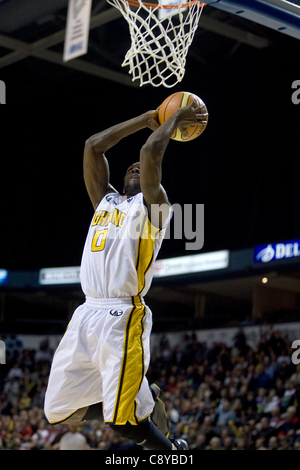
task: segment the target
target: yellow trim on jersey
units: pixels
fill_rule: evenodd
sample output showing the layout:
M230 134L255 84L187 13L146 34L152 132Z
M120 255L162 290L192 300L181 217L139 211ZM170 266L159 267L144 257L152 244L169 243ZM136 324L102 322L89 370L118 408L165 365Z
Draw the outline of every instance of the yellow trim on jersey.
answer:
M154 246L157 234L160 232L160 229L154 227L151 223L149 219L147 214L145 214L142 221L140 231L137 247L136 264L136 268L138 280L138 295L140 295L145 286L145 277L152 265L154 260Z
M138 281L138 296L132 298L133 307L128 318L125 331L122 364L113 416L113 423L119 425L126 424L127 421L134 425L146 418L138 419L136 415L136 404L135 400L145 375L143 337L144 329L144 317L146 313L146 308L140 301L139 295L143 290L145 286L145 278L154 261L154 246L158 232L159 234L160 230L152 225L148 217L147 213L145 213L141 223L139 237L137 245L136 266Z
M64 422L77 412L79 410L75 410L77 411L73 412L65 418L61 420L54 422L49 422L50 425L54 425L59 424Z
M139 421L135 415L136 407L135 400L145 375L143 335L144 331L144 317L146 313L146 306L141 303L139 296L132 297L133 307L128 317L124 337L123 356L115 405L114 410L112 423L118 425L124 425L127 421L131 424L136 425Z

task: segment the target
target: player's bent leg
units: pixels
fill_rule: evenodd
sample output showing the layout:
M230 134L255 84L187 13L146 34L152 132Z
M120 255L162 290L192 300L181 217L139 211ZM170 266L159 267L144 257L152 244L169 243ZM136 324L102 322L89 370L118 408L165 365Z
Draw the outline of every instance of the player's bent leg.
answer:
M150 419L147 419L137 425L131 425L129 422L125 425L109 425L113 430L122 437L133 441L138 445L140 445L149 450L172 450L172 444L155 426Z
M151 419L158 429L168 438L170 434L169 422L165 408L165 404L162 390L154 383L150 385L150 389L155 403L155 406L151 415Z
M171 441L165 437L163 433L159 430L149 418L148 418L137 425L131 425L129 422L125 425L109 425L113 430L123 438L129 439L148 450L185 450L189 448L186 442L182 440Z

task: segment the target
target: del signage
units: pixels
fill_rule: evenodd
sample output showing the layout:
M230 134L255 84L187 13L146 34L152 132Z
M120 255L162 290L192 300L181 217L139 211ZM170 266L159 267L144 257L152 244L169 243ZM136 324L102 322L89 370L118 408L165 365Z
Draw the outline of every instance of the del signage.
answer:
M276 243L276 244L261 245L254 248L254 261L257 263L266 263L272 261L300 257L300 239L292 241Z

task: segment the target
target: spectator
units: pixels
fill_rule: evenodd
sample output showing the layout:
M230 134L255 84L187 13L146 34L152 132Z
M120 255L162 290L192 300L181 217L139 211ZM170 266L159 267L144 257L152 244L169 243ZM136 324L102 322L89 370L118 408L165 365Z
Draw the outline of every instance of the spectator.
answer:
M275 406L272 410L271 412L270 425L272 427L276 430L283 424L283 420L280 414L280 408L279 406Z
M224 426L228 425L229 421L234 421L236 418L236 413L230 408L230 404L229 400L224 400L222 408L218 413L216 426Z
M264 438L264 442L268 442L270 437L273 435L274 435L274 427L273 429L270 425L269 418L263 416L258 424L258 426L259 436Z
M279 377L276 378L275 387L277 392L277 396L280 398L282 398L285 392L285 389L283 380Z
M59 442L59 450L88 450L89 448L86 437L81 433L77 431L77 429L76 425L70 424L68 426L68 430L61 438Z
M171 375L168 380L168 382L165 389L168 392L172 393L175 389L177 385L177 380L175 376L173 375Z
M245 412L247 418L250 419L256 414L257 406L255 399L255 393L252 391L248 391L246 398L243 400L242 401L243 408Z
M238 399L235 399L232 405L231 410L234 412L236 421L239 422L241 421L244 415L243 409L242 402L240 398L236 398Z
M277 358L277 362L280 366L284 361L288 367L291 363L291 359L290 356L287 351L286 345L282 348L281 353Z
M287 387L281 400L281 405L284 411L285 410L286 410L289 405L292 404L294 399L295 399L296 393L296 383L290 380Z
M268 378L268 386L274 386L277 367L276 359L272 362L269 356L265 356L263 360L264 364L264 371L266 375Z
M223 443L223 449L226 450L233 450L233 440L232 436L226 436L225 438L224 436Z
M249 347L247 346L246 337L242 328L239 328L237 333L234 338L234 343L235 347L239 350L240 355L242 356L246 355L247 351L248 351Z
M287 381L287 386L289 386L289 383L292 381L296 386L300 386L300 364L298 364L296 365L296 369L295 371Z
M22 375L22 369L20 367L18 362L16 362L12 368L10 370L7 376L9 378L7 379L12 379L16 378L19 379Z
M293 450L293 449L290 442L289 438L288 438L284 436L280 436L279 439L279 445L278 450L282 450L286 451L289 450Z
M262 414L263 413L265 408L268 403L268 400L266 394L266 389L264 388L259 388L257 397L256 397L255 401L257 406L257 410L258 414Z
M237 440L237 445L236 450L247 450L247 440L243 437L238 437Z
M276 393L276 388L275 390L274 388L269 391L267 402L265 407L264 408L264 413L271 413L274 408L278 407L279 404L280 406L280 400Z
M291 363L287 361L286 358L283 358L282 361L278 362L279 365L277 371L277 377L279 378L284 382L289 378L291 374L291 370L288 364L290 364Z
M260 389L264 389L269 386L270 379L268 374L267 374L263 363L259 363L256 369L256 378L255 376L256 383L256 388Z
M300 449L300 431L299 415L300 391L298 385L298 375L300 378L300 365L296 368L287 359L291 342L271 328L263 335L259 343L248 342L247 351L243 357L237 345L231 347L215 342L212 347L198 341L196 335L186 335L183 343L171 347L166 337L156 352L154 352L149 370L149 381L158 383L163 389L165 393L166 410L170 419L171 438L184 436L189 442L190 448L198 450L207 450L213 447L229 450L234 449ZM0 448L18 450L49 450L60 446L61 439L69 430L66 425L52 426L44 420L43 406L47 380L51 364L51 351L46 340L37 351L18 347L11 355L8 351L7 362L8 373L0 385ZM79 438L86 448L111 451L133 449L133 443L117 437L102 421L82 424ZM257 388L259 383L265 383L264 387ZM233 430L239 437L233 436ZM229 427L229 420L233 421Z
M30 408L31 400L32 399L28 396L28 392L26 391L24 391L19 401L18 406L20 410L26 409L26 410Z
M265 441L264 437L258 437L255 441L255 450L264 450L266 449L265 445Z
M5 385L3 391L4 393L7 397L8 402L11 404L16 400L18 399L19 393L20 391L19 382L17 378L13 376L9 377L8 376L8 380Z
M206 450L207 446L207 438L205 433L201 432L202 433L198 433L196 437L194 446L191 447L192 450Z
M34 433L34 432L31 426L28 421L28 419L22 418L21 417L20 422L17 422L13 423L13 426L16 425L16 429L22 440L25 436L29 436L32 437ZM17 428L17 424L19 424L19 429Z
M205 434L207 442L209 442L212 437L214 437L215 433L212 424L212 420L210 415L206 415L202 424L199 429L200 433Z
M38 425L38 427L37 431L33 434L32 439L32 440L35 444L35 446L36 450L40 450L44 448L45 445L49 438L50 433L48 429L47 428L47 423L45 419L41 419Z
M244 428L245 433L247 437L248 442L251 448L253 448L256 440L259 436L259 433L256 426L256 420L254 419L250 419L247 423Z
M278 450L279 446L279 444L277 436L272 436L269 438L268 445L268 449L273 450Z
M296 407L293 406L289 406L287 410L286 417L283 423L280 428L278 436L286 436L293 437L295 433L300 427L300 423L299 418L297 415L297 411Z
M209 443L209 450L220 450L222 449L221 444L221 439L218 437L216 436L212 438Z

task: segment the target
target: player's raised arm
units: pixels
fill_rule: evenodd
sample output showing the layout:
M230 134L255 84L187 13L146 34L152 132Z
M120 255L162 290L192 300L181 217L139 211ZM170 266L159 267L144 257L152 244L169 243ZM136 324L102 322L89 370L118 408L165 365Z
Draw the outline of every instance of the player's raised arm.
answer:
M155 119L156 111L148 111L148 112L129 120L111 127L101 132L90 137L85 143L83 169L86 188L94 208L95 209L104 196L110 192L117 192L110 183L109 167L105 152L115 145L124 138L144 128L148 127L154 131L158 126L157 120Z
M174 131L178 126L183 133L191 125L198 123L203 117L200 112L201 111L194 100L189 106L177 109L158 129L153 132L141 149L140 156L140 183L143 194L148 207L149 215L152 223L156 226L162 227L164 220L162 220L162 212L159 210L158 205L169 204L166 192L161 184L162 176L162 163L165 152L171 137Z

